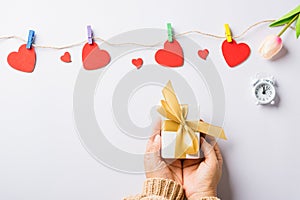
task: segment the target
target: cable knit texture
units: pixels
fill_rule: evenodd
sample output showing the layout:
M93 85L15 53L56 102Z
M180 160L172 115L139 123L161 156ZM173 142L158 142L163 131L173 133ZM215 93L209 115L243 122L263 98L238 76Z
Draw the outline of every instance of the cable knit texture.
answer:
M182 186L176 182L171 180L163 179L147 179L144 184L143 192L142 195L147 197L147 196L151 195L162 197L169 200L181 200L184 198L184 194Z
M219 198L215 197L202 197L202 198L198 200L221 200Z
M130 197L125 198L124 200L184 200L185 198L183 188L180 184L172 180L167 179L155 178L151 178L145 180L142 194L136 196ZM198 200L221 200L215 197L205 197Z

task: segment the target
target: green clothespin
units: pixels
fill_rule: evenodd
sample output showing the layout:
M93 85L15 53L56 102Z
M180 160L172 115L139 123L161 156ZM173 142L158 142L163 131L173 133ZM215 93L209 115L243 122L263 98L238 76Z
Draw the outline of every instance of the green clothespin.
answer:
M171 23L167 23L168 35L168 40L170 43L173 42L173 35Z
M300 35L300 5L297 6L297 7L285 15L283 16L279 19L270 24L270 27L275 27L279 26L286 25L284 29L277 35L280 36L281 36L284 31L295 21L296 21L296 37L298 38Z

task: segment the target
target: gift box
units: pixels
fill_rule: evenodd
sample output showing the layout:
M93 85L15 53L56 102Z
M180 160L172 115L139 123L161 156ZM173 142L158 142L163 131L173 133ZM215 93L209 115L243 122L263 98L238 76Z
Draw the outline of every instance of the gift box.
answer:
M199 150L200 145L199 140L200 142L200 133L198 132L194 132L194 133L196 137L194 142L196 142L195 149L189 149L188 147L192 146L193 142L189 136L187 134L184 138L180 138L180 134L181 132L180 128L180 124L176 124L172 125L172 121L168 120L164 121L163 120L161 131L161 156L162 158L171 159L185 159L183 158L190 159L196 159L200 158L200 148ZM183 144L185 144L188 146L179 147L179 146Z
M173 88L171 82L169 81L162 91L165 100L161 100L161 105L158 109L158 111L162 116L166 118L162 123L161 132L161 157L171 159L196 159L200 158L200 132L211 136L216 137L223 139L227 139L225 135L224 130L220 127L214 126L210 124L203 121L198 120L194 121L190 120L187 120L188 105L180 104L179 103Z

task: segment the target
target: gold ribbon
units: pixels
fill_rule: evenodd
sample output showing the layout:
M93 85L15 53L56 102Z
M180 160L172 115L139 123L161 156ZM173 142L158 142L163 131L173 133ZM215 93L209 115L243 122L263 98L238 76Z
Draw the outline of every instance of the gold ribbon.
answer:
M216 137L227 140L224 131L221 127L214 126L202 121L192 121L186 120L187 115L188 111L188 105L180 105L177 98L171 83L169 80L167 84L163 89L162 92L165 100L161 100L161 105L158 109L158 112L163 116L169 120L164 120L163 130L168 131L176 131L176 139L175 154L175 158L185 158L187 154L194 154L198 153L199 149L199 142L195 132L200 132L211 136ZM185 139L187 136L191 139L191 144L186 144Z

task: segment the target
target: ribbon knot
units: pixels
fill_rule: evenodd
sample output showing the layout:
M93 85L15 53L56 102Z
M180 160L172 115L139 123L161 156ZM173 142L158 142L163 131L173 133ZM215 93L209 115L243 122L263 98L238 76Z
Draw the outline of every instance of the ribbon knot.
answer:
M181 121L181 123L180 124L185 127L186 126L186 122L185 121Z
M164 127L165 131L169 131L165 129L176 130L176 141L175 158L185 158L187 154L193 154L198 153L199 149L199 141L197 137L195 132L199 132L216 137L223 139L226 139L225 133L221 127L214 126L202 121L196 120L198 121L192 121L186 120L188 111L188 105L180 105L177 98L174 90L170 81L168 81L167 85L163 88L162 92L165 100L161 100L161 105L158 109L158 112L163 116L169 120L164 120Z

